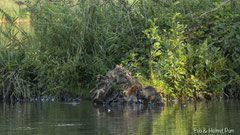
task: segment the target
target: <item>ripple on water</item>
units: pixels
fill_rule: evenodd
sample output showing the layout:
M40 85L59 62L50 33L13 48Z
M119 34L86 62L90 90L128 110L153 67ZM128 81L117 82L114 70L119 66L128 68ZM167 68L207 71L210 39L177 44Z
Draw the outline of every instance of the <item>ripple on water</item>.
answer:
M82 124L57 124L54 126L59 127L69 127L78 126L82 126Z
M17 128L13 130L33 130L35 128L27 127L17 127Z

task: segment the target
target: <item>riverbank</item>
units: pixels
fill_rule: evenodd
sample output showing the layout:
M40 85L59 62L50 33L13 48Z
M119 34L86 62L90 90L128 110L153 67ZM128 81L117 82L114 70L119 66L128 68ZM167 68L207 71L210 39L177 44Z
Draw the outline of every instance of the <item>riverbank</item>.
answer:
M89 92L96 86L96 79L99 74L105 75L108 70L113 68L116 64L121 64L130 71L132 76L145 86L151 85L167 100L177 99L179 100L213 98L240 98L240 92L239 88L240 80L240 63L239 59L240 53L240 48L236 45L240 44L239 29L240 3L236 1L201 0L203 1L181 0L176 2L171 0L167 2L163 1L146 0L140 1L113 1L109 2L101 1L88 0L75 3L71 3L62 1L56 2L41 1L37 2L27 3L26 10L32 16L31 27L35 34L26 32L10 15L5 14L5 18L10 17L9 21L3 20L3 22L12 21L9 25L1 24L0 36L2 40L0 42L0 83L0 96L9 99L28 98L34 95L38 95L51 96L60 98L61 93L68 92L80 97L89 98L93 94ZM21 19L17 22L27 23L31 21L30 20Z
M28 98L20 99L12 99L14 100L5 99L1 98L0 102L3 103L31 103L31 102L35 103L42 102L40 103L51 102L59 102L74 103L78 103L84 101L89 101L90 103L91 99L87 98L89 99L84 98L74 95L71 94L73 93L63 93L58 97L48 96L44 96L32 95Z

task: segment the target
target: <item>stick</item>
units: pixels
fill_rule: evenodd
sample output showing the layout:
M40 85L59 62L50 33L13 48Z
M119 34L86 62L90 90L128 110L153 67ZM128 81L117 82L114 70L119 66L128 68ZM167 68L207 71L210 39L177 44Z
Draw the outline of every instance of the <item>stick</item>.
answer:
M204 13L197 18L200 18L204 16L209 13L213 12L220 8L229 2L231 0L227 0L225 1L217 7L209 11Z

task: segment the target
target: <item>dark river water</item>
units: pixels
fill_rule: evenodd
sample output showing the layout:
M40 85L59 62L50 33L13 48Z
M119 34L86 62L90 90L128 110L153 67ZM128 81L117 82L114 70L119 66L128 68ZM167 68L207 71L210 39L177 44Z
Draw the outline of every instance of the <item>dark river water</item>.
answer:
M43 103L30 103L9 105L1 103L0 106L0 134L5 135L110 135L114 134L119 135L157 135L162 134L171 135L214 134L212 135L227 134L240 134L240 101L214 101L194 103L187 103L186 105L176 104L175 103L166 105L158 108L129 106L105 107L94 108L90 102L85 101L78 104L76 103L61 103L57 102Z

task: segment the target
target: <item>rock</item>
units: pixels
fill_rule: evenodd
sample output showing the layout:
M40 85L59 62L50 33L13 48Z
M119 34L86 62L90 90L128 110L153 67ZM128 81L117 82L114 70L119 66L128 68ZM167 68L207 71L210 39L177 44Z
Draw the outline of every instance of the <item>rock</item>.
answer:
M73 96L71 92L62 92L60 96L60 100L63 101L67 102L66 101L68 102L72 100L71 99L73 98Z
M55 102L55 98L51 98L51 101L54 102Z
M137 101L138 101L136 96L132 95L127 99L128 104L129 103L132 104L133 103L137 103Z

